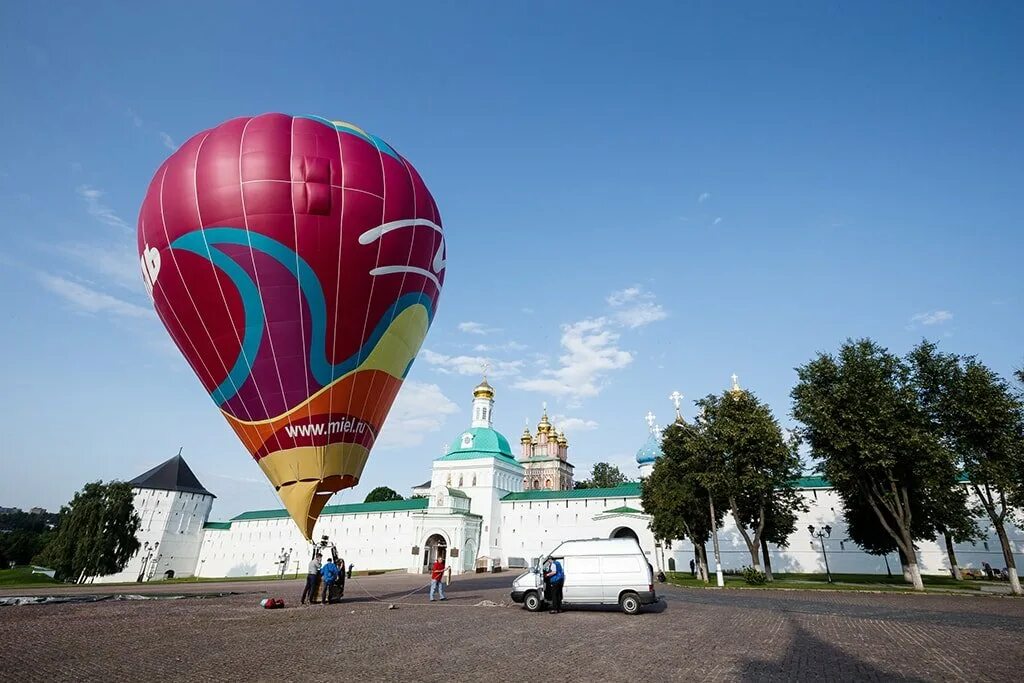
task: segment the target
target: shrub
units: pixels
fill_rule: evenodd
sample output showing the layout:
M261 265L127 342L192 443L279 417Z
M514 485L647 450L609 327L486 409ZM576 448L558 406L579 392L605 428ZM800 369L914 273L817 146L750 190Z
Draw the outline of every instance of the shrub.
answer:
M743 568L742 575L745 582L749 585L763 585L767 581L765 573L754 568L748 566Z

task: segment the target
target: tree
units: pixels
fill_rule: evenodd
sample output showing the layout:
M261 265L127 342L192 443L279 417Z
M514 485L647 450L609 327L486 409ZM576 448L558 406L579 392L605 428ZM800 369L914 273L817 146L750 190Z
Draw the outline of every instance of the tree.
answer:
M619 486L627 482L627 477L615 466L605 462L598 462L592 468L591 479L577 482L574 488L579 489L602 488L611 488Z
M38 561L56 570L57 579L79 583L89 577L113 574L121 571L140 546L136 536L140 523L139 515L135 512L131 485L124 482L111 482L107 484L97 481L85 485L61 511L56 535L43 551Z
M386 486L380 486L370 491L363 502L370 503L391 501L404 500L402 496L392 489Z
M802 505L801 499L792 482L800 475L800 464L795 442L787 442L769 407L761 402L749 391L734 389L717 396L708 396L698 402L703 414L702 422L711 459L711 468L705 474L704 485L709 489L721 492L726 498L738 529L748 549L754 569L761 571L762 538L770 518L774 518L773 537L787 537L793 530L796 516L785 513Z
M986 514L999 539L1013 592L1021 595L1021 586L1005 525L1016 520L1014 508L1024 505L1024 404L1005 380L973 357L963 357L938 352L934 344L924 341L911 354L921 385L922 404L935 425L944 444L955 454L977 502L975 512ZM953 535L946 536L948 549L957 534L970 536L971 529L953 526Z
M765 524L760 541L760 545L764 563L764 570L768 581L773 581L772 570L768 543L774 544L780 548L788 548L789 539L794 530L798 512L806 512L808 508L802 496L793 489L787 487L780 492L780 496L773 500L771 505L767 508Z
M5 567L11 562L20 565L28 564L45 546L54 536L52 529L56 524L58 516L52 513L36 514L17 511L0 514L0 567Z
M821 462L821 469L850 509L863 502L869 506L881 526L906 557L911 582L917 590L924 590L913 538L932 521L914 517L929 508L922 503L935 491L948 489L956 483L956 467L947 449L942 448L920 406L908 364L871 340L846 341L836 357L824 353L797 369L799 380L792 392L795 418L802 423L801 434L811 446L812 455Z
M661 540L688 539L692 542L701 577L706 583L709 577L706 544L712 532L710 509L711 494L702 482L711 464L703 427L677 421L665 430L662 443L663 456L657 460L651 475L642 483L641 500L645 511L652 516L650 527L655 536ZM715 496L715 528L720 526L728 504L722 496Z

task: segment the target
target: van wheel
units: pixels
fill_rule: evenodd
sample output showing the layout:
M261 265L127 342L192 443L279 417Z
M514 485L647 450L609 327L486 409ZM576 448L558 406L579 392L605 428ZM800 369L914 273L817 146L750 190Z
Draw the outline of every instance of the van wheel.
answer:
M628 592L621 595L619 603L622 610L625 614L635 615L640 611L641 605L639 597L636 593Z
M536 612L540 610L541 606L541 600L537 592L531 591L524 596L524 608L531 612Z

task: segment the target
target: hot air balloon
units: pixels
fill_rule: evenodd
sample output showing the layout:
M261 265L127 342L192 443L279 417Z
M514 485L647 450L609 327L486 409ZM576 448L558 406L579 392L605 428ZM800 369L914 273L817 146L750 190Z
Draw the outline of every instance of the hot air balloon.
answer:
M386 142L352 124L315 117L275 113L234 119L193 136L162 164L150 184L138 218L138 245L143 279L159 317L216 405L275 488L290 515L307 539L331 494L356 484L394 399L420 347L434 315L445 274L445 241L437 205L416 170Z

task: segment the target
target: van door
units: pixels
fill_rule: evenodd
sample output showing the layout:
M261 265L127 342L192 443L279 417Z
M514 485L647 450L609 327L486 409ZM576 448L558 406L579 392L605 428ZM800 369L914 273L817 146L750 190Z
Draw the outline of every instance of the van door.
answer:
M648 587L646 565L638 555L627 555L623 556L606 556L601 558L602 589L603 603L608 604L617 604L621 593L625 590L638 591L646 591Z
M563 596L565 602L581 604L586 603L600 603L603 599L603 585L599 558L591 556L570 556L562 560L565 577Z

